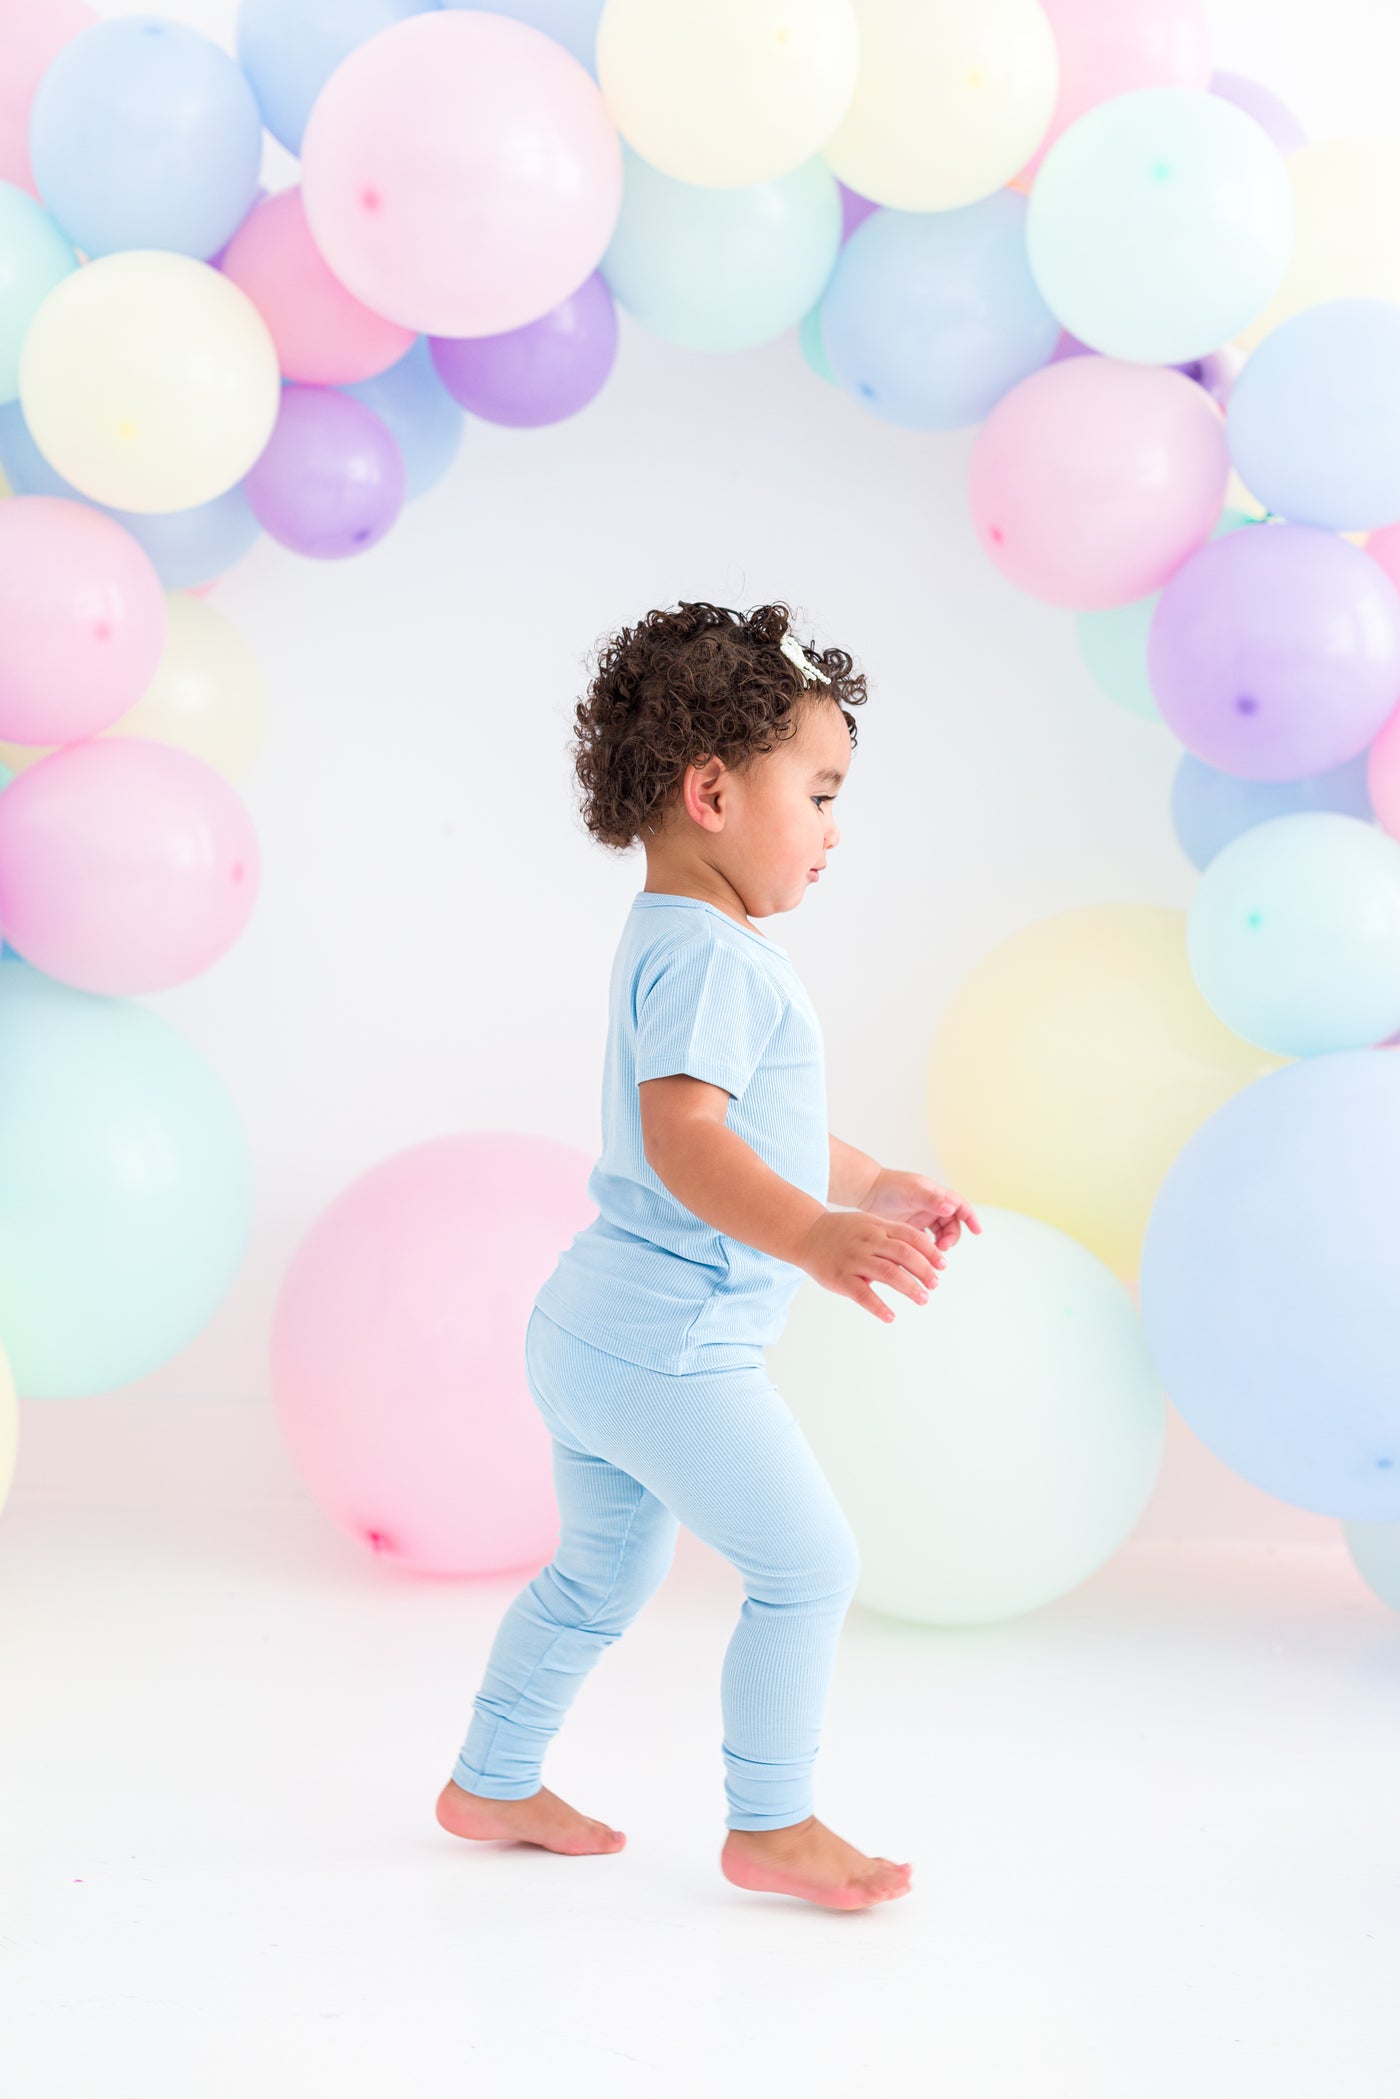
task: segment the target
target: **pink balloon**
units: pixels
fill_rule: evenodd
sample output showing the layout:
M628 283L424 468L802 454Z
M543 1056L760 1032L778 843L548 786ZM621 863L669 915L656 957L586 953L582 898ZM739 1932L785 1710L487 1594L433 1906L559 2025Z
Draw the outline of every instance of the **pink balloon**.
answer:
M1106 609L1157 592L1184 560L1206 542L1220 516L1230 466L1222 413L1205 390L1174 370L1094 356L1051 363L1022 381L1000 400L980 427L969 469L969 498L975 528L986 552L1011 582L1039 599L1077 610Z
M299 187L289 188L267 199L253 210L227 246L221 269L252 301L270 329L283 377L307 383L348 384L380 374L405 354L415 339L415 331L385 318L357 300L333 274L312 239Z
M109 727L138 702L154 677L166 643L166 603L158 572L144 548L115 519L79 501L43 495L17 495L0 506L0 739L45 746L68 743Z
M20 186L38 198L29 156L28 133L31 104L40 79L58 52L75 36L102 18L82 0L5 0L0 12L0 179Z
M1379 564L1393 584L1400 590L1400 522L1379 528L1367 534L1363 543L1365 553Z
M192 754L152 740L120 737L79 742L36 762L0 793L0 922L10 943L37 969L83 991L124 996L164 990L208 969L232 944L248 921L258 887L259 851L251 819L239 796L220 773Z
M322 1509L346 1531L404 1567L433 1574L488 1575L547 1563L559 1539L548 1433L530 1397L524 1366L524 1335L535 1293L575 1231L597 1214L586 1194L588 1157L549 1139L515 1133L465 1133L429 1140L389 1157L352 1182L316 1221L295 1255L277 1299L271 1342L271 1384L280 1425L298 1471Z
M1387 832L1400 839L1400 707L1386 721L1372 743L1367 762L1367 785L1376 819Z
M334 274L366 305L417 332L456 337L500 333L522 326L557 306L587 278L603 255L618 218L622 192L621 147L595 81L563 47L530 25L487 12L420 13L381 31L342 60L313 106L302 145L303 196L312 235Z
M1050 147L1074 122L1099 103L1137 89L1161 85L1204 91L1211 75L1210 40L1203 0L1040 0L1053 32L1061 65L1057 103L1045 139L1015 180L1023 184L1032 181Z

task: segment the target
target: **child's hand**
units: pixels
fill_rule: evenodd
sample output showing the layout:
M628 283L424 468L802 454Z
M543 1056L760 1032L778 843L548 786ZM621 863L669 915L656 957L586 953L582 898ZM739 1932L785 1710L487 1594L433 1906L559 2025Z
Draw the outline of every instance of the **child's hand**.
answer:
M982 1228L972 1208L953 1192L917 1172L882 1168L861 1209L881 1217L931 1229L938 1248L947 1249L958 1243L962 1223L979 1236Z
M847 1296L888 1323L895 1316L870 1287L872 1280L891 1285L921 1304L939 1280L936 1270L944 1265L943 1256L934 1249L929 1233L905 1222L888 1222L859 1211L828 1211L808 1228L793 1259L802 1269L826 1289Z

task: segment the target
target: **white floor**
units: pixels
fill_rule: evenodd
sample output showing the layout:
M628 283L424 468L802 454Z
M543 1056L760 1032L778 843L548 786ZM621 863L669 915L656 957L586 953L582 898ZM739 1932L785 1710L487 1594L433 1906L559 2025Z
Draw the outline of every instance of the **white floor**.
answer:
M733 1571L685 1534L667 1585L586 1685L546 1771L554 1790L628 1831L623 1854L584 1860L454 1841L432 1821L498 1616L526 1575L470 1584L405 1576L340 1536L310 1503L229 1509L216 1495L141 1507L127 1494L25 1492L22 1478L0 1519L0 1677L9 1707L0 1732L0 1957L5 1973L3 2084L20 2099L425 2099L430 2094L940 2094L952 2099L1392 2099L1400 2090L1400 1620L1370 1596L1339 1545L1131 1545L1076 1595L1012 1625L958 1634L911 1628L854 1607L846 1623L820 1775L819 1813L853 1842L916 1863L913 1894L876 1912L845 1916L729 1889L715 1865L723 1835L717 1673L740 1593Z

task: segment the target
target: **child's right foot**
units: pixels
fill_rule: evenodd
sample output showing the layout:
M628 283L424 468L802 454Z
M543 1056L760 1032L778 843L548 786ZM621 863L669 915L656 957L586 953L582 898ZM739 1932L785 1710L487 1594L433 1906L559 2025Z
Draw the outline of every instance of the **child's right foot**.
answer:
M721 1870L731 1883L747 1890L779 1892L838 1909L862 1909L910 1892L912 1866L862 1854L811 1816L801 1823L770 1831L730 1830L721 1854Z

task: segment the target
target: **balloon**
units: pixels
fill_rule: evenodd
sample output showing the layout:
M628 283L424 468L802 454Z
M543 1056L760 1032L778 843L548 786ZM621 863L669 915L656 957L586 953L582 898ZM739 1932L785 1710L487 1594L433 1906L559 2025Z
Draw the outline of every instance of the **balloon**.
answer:
M1280 1061L1237 1038L1210 1011L1190 974L1184 914L1157 906L1095 905L1057 914L1024 927L983 957L952 998L936 1029L928 1069L928 1128L943 1169L969 1200L1023 1210L1072 1234L1128 1281L1135 1271L1145 1221L1163 1175L1186 1137L1226 1098Z
M1255 782L1215 769L1188 752L1182 752L1173 780L1171 814L1179 844L1197 869L1204 869L1228 843L1254 827L1277 817L1310 810L1324 810L1369 821L1373 813L1366 782L1366 758L1364 753L1329 771L1293 782Z
M1101 688L1131 712L1148 719L1161 721L1148 677L1147 646L1151 623L1160 594L1155 592L1124 605L1077 615L1076 636L1083 660ZM1212 539L1256 521L1239 509L1225 508L1212 534Z
M969 496L974 525L985 551L1013 584L1046 601L1083 611L1122 604L1161 588L1183 561L1205 543L1220 518L1228 466L1222 416L1206 394L1179 374L1098 357L1051 363L1013 388L991 411L974 442L969 471Z
M29 122L34 92L50 64L67 42L100 19L85 0L7 0L0 16L0 179L16 184L37 198L29 152Z
M844 242L878 208L872 200L861 196L838 181L838 191L840 198L842 214L842 237Z
M280 383L273 341L252 303L221 273L184 255L134 250L94 261L60 283L46 298L31 327L21 356L20 397L26 422L43 454L77 489L101 502L139 511L173 511L209 502L240 480L267 443L277 416Z
M1343 1526L1345 1540L1356 1568L1380 1600L1396 1610L1400 1610L1400 1522L1382 1523L1349 1523Z
M1346 531L1380 527L1400 518L1400 306L1376 299L1346 299L1311 308L1279 324L1249 358L1234 389L1227 414L1227 438L1236 469L1268 508L1294 522Z
M489 13L432 12L395 24L349 55L326 85L307 124L303 149L303 196L312 234L334 274L365 304L417 331L452 336L500 333L537 318L571 294L598 263L617 221L622 181L620 147L595 83L559 45L528 26Z
M1400 839L1400 707L1385 720L1371 747L1367 764L1367 785L1377 819L1388 833Z
M247 1141L232 1099L208 1063L170 1024L139 1003L89 996L8 959L0 967L0 1156L0 1328L17 1386L26 1399L81 1397L131 1382L170 1361L202 1331L226 1297L243 1261L251 1225L253 1185Z
M413 331L384 318L360 302L332 274L311 237L299 188L292 187L266 199L251 213L229 243L221 265L224 274L245 292L268 326L284 378L303 382L331 384L354 382L378 374L402 357L415 339Z
M1048 305L1077 337L1107 355L1151 364L1180 362L1217 349L1264 308L1284 278L1293 236L1292 196L1285 163L1260 126L1232 105L1206 93L1166 86L1120 95L1083 115L1049 151L1030 196L1026 239L1031 269Z
M1311 142L1289 155L1285 163L1294 199L1294 240L1288 267L1272 299L1235 337L1240 348L1251 351L1278 325L1303 309L1334 300L1356 297L1400 300L1400 138L1388 136L1346 136Z
M1217 71L1211 74L1208 84L1210 92L1238 106L1264 129L1281 153L1290 154L1306 144L1306 134L1292 110L1271 90L1249 77L1227 71Z
M19 1418L18 1400L8 1360L0 1348L0 1509L8 1499L14 1476L18 1452Z
M1167 725L1190 751L1222 770L1255 780L1295 780L1333 769L1364 750L1400 697L1400 597L1376 562L1344 539L1309 525L1272 524L1226 537L1194 554L1168 582L1152 621L1147 654L1153 692Z
M785 1333L768 1352L769 1373L786 1392L856 1531L862 1562L855 1600L865 1607L920 1624L951 1626L993 1623L1036 1609L1076 1587L1106 1561L1134 1528L1156 1482L1165 1442L1166 1408L1133 1304L1124 1287L1081 1244L1033 1218L983 1205L981 1237L956 1251L929 1307L907 1306L876 1336L864 1331L868 1315L838 1295L804 1281L793 1302Z
M217 772L183 751L146 739L103 737L74 744L30 766L0 795L0 922L19 953L46 974L87 992L126 995L165 990L205 971L227 951L247 924L259 883L257 835L241 799Z
M39 193L60 227L89 259L131 249L168 249L199 259L217 251L245 216L257 188L263 132L257 104L244 73L212 39L180 23L148 15L97 22L66 43L43 76L33 99L29 144Z
M598 78L609 115L628 144L651 165L682 183L748 187L793 173L821 150L845 115L855 91L862 45L852 0L709 0L698 10L691 0L606 0L597 33Z
M1308 1058L1264 1078L1229 1101L1189 1140L1167 1175L1148 1224L1142 1264L1142 1307L1149 1346L1169 1395L1196 1434L1233 1471L1287 1503L1351 1521L1400 1520L1400 1392L1394 1376L1395 1277L1400 1271L1400 1058L1361 1049Z
M1025 256L1025 200L1007 189L963 209L932 214L879 210L842 247L820 307L822 340L837 381L883 419L914 428L954 429L980 422L1008 389L1049 361L1059 337L1059 324L1038 293Z
M617 342L617 320L612 296L601 273L595 271L567 300L537 320L503 335L462 339L432 338L430 347L433 365L450 394L464 408L490 422L518 427L532 427L559 421L579 411L597 396L613 367Z
M1135 90L1161 85L1188 90L1205 89L1209 76L1209 31L1201 0L1041 0L1056 41L1059 63L1059 90L1049 131L1019 177L1029 188L1050 146L1088 110Z
M417 337L409 351L384 373L343 389L381 418L398 447L405 466L405 501L421 496L445 475L461 448L464 417L439 375L427 337Z
M391 25L434 10L438 0L240 0L236 31L237 58L251 84L267 129L295 156L302 153L305 128L314 103L333 72L351 52Z
M694 349L737 350L769 341L798 323L824 288L840 245L841 215L836 183L823 162L814 159L793 174L748 188L702 189L660 174L628 149L623 205L615 234L602 260L602 273L616 301L652 334Z
M799 325L799 343L803 356L809 367L819 378L832 385L838 384L826 352L821 325L821 308L819 304L809 310Z
M0 507L0 700L0 734L22 743L66 743L106 727L137 701L155 671L165 640L165 603L158 576L147 555L118 524L83 505L45 496L16 496Z
M78 267L75 252L46 211L24 190L0 180L0 402L13 402L19 391L19 357L23 342L35 315L50 290Z
M1007 184L1044 139L1054 111L1060 76L1052 27L1037 0L981 0L975 9L962 0L859 0L861 62L856 91L846 117L825 147L825 159L845 184L878 203L908 210L947 210L975 202Z
M471 1132L431 1139L381 1161L346 1187L314 1223L291 1261L276 1302L271 1343L271 1380L278 1421L297 1469L311 1494L334 1522L386 1558L424 1573L493 1574L549 1559L558 1535L546 1431L529 1396L522 1345L532 1298L563 1246L590 1215L584 1155L547 1139L524 1134Z
M459 0L440 0L444 9L461 8L484 9L530 25L559 43L596 77L596 40L604 0L489 0Z
M386 424L371 409L340 390L288 386L283 393L276 428L266 448L245 478L245 489L255 514L270 536L298 553L319 558L342 558L365 551L389 531L405 501L406 477L403 459Z
M1226 407L1231 399L1235 382L1245 360L1233 345L1225 345L1219 350L1202 357L1185 361L1174 367L1203 388L1220 406Z

